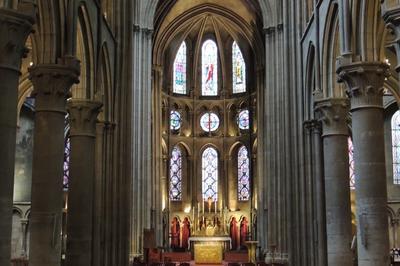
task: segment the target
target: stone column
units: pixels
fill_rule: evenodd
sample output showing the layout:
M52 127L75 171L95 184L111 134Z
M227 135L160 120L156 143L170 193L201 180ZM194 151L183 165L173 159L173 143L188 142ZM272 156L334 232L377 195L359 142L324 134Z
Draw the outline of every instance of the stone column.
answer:
M106 122L96 122L96 135L95 158L95 172L94 195L94 203L93 240L93 254L92 265L103 265L104 261L103 259L104 245L104 228L105 216L104 210L105 206L104 202L105 178L104 152L105 140Z
M65 58L60 60L60 64L44 64L36 66L30 69L30 78L34 86L33 95L36 99L35 127L34 132L33 164L32 175L32 203L30 225L31 225L30 248L30 266L53 266L60 265L61 257L61 228L63 201L63 178L64 142L64 135L66 108L66 100L68 96L71 85L78 82L79 72L79 64L77 60L73 58Z
M21 257L26 258L27 258L27 238L28 228L29 220L27 219L21 219L21 223L22 233L22 244Z
M67 108L69 113L71 150L69 191L68 202L67 231L67 252L66 261L68 266L92 266L93 220L94 209L95 163L96 125L96 120L102 105L101 103L88 100L72 99L68 101Z
M387 212L386 208L387 202L386 172L385 165L384 138L383 95L383 79L389 75L388 65L380 62L357 62L338 66L337 70L338 76L347 86L347 92L351 100L353 142L355 150L354 156L356 179L357 237L358 259L358 265L369 266L383 266L389 265L389 245Z
M349 100L344 98L330 98L318 101L316 105L316 110L321 114L322 128L325 183L326 232L327 238L327 260L329 266L351 266L352 265L351 239L352 241L351 222L351 212L349 178L348 138L349 134L347 119L349 112Z
M0 265L7 265L10 263L11 251L11 237L13 196L15 157L16 134L17 120L17 105L18 85L20 72L21 60L27 51L24 45L28 36L31 32L34 21L32 17L23 14L14 10L0 8L0 75L1 79L0 86L0 147L4 150L0 154Z
M315 120L305 121L305 127L311 132L312 154L312 174L314 179L315 203L315 226L317 233L316 232L317 252L318 257L315 260L317 265L322 266L327 266L327 250L326 219L325 196L325 188L324 173L323 160L322 137L322 125L320 121L313 119Z

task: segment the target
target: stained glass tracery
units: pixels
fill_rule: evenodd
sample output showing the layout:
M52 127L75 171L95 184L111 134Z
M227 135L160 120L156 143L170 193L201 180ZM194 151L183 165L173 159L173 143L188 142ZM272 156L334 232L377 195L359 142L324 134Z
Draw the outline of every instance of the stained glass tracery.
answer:
M204 114L203 114L200 119L200 125L203 130L207 132L212 132L218 129L220 121L218 115L212 112L208 112Z
M233 41L232 48L232 70L233 94L246 92L246 67L244 59L241 51L237 43Z
M246 201L250 199L250 161L247 148L243 146L239 149L238 154L238 200L241 201Z
M202 96L214 96L218 95L218 55L218 51L217 46L215 42L211 40L207 40L203 43L202 50Z
M250 124L249 111L250 110L242 110L238 115L237 122L240 129L245 130L249 129Z
M202 155L202 191L203 199L207 201L210 197L214 201L218 199L218 155L217 150L211 147L207 147L204 151Z
M392 160L393 166L393 183L397 185L400 184L400 111L396 111L394 115L393 114L391 122L392 140L392 152L393 162Z
M186 88L187 78L186 74L187 72L187 51L186 43L184 42L183 41L177 53L174 61L173 72L173 92L179 94L186 94L187 92Z
M69 131L65 134L64 147L64 153L63 172L63 187L64 189L68 189L69 185L70 173L69 168L70 170L70 161L71 147L70 140Z
M182 154L181 150L177 147L174 147L171 154L170 165L170 195L170 200L174 201L178 201L182 200Z
M182 121L180 113L178 111L172 110L170 113L170 129L173 130L179 130L181 127L181 123Z
M355 180L354 155L354 148L353 143L351 138L349 136L348 141L348 146L349 164L349 175L350 189L353 190L355 189Z

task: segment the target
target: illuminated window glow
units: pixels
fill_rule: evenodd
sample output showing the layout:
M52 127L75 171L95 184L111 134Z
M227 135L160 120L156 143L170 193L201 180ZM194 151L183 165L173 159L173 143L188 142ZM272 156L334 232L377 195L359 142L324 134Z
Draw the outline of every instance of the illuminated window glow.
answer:
M202 155L202 190L203 200L208 200L210 197L214 202L218 197L218 154L216 150L211 147L207 147L204 151Z
M233 94L246 92L246 67L244 59L241 51L239 47L236 42L233 42L232 49L232 72Z
M218 94L218 51L217 46L215 42L211 40L207 40L203 43L202 50L202 96L217 96Z

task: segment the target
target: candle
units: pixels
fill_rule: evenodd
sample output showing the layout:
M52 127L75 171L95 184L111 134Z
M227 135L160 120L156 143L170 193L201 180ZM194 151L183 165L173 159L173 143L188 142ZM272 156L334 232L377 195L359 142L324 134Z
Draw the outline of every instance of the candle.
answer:
M202 199L202 212L204 216L204 208L205 210L204 205L204 199Z
M215 208L215 212L214 212L216 216L217 212L217 200L216 198L214 204Z

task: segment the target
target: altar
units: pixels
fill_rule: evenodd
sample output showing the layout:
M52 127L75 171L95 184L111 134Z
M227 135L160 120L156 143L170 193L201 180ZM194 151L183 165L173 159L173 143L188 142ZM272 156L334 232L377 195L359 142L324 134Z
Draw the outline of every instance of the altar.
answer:
M193 251L195 263L202 264L218 264L222 263L224 251L230 250L232 245L231 238L227 236L194 236L189 238L189 249Z
M192 236L194 237L189 237L189 249L191 249L191 244L194 243L206 245L215 244L219 244L223 246L224 247L224 251L229 250L232 248L232 244L231 239L229 236Z

